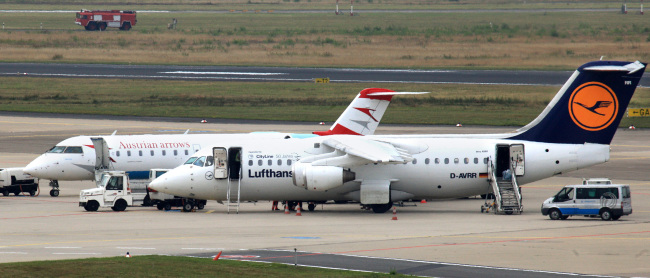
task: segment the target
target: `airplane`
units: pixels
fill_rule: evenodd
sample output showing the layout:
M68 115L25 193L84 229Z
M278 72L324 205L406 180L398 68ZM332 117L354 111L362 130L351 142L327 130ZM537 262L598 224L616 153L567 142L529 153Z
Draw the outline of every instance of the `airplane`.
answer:
M297 200L313 202L340 200L357 201L379 214L388 211L396 201L408 200L461 198L499 191L511 182L510 189L518 206L507 208L503 201L504 213L521 212L521 196L517 186L560 174L607 162L610 155L610 144L647 64L639 62L595 61L584 64L577 69L538 117L525 126L509 133L495 134L374 135L367 136L334 135L314 138L239 142L218 141L196 153L185 163L151 182L148 189L180 196L238 204L242 201L277 200ZM215 161L207 165L201 161Z
M61 141L52 148L32 161L24 168L24 172L41 179L48 179L52 188L50 195L54 197L59 195L59 181L69 181L96 180L96 170L117 170L126 171L132 179L147 179L149 169L160 168L173 168L185 162L191 155L212 142L222 140L263 140L275 138L297 137L302 138L320 135L342 134L373 135L393 95L420 94L425 92L398 92L381 88L366 88L359 93L328 131L311 134L295 134L271 132L259 132L244 134L187 134L141 135L116 135L115 131L111 136L76 136ZM107 148L106 152L98 152L91 138L103 138L103 142L96 142L103 148Z

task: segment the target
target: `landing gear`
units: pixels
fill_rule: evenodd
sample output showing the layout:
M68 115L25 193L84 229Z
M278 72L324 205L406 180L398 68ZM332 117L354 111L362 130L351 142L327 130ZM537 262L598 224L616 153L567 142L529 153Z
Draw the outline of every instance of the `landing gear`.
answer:
M50 188L51 186L52 188L49 193L51 197L58 197L60 192L58 191L60 191L59 187L58 180L51 180L49 184Z
M183 208L182 208L184 212L192 212L195 206L193 201L189 199L186 199L183 205Z
M316 206L314 203L309 203L308 206L308 210L310 211L314 211Z
M384 213L388 211L393 207L393 203L391 202L390 202L386 204L373 204L369 205L374 213Z

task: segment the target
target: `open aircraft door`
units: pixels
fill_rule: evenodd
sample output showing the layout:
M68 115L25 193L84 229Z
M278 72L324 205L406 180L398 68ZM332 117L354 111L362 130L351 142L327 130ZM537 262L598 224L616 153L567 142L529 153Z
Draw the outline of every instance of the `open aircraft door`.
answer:
M502 177L505 170L510 169L514 175L519 176L523 176L525 173L525 153L523 144L510 144L512 145L498 144L496 152L496 173L497 177Z
M510 145L510 159L512 167L512 170L516 176L523 176L525 172L525 158L524 145L522 144L512 144L514 145Z
M226 149L222 147L213 147L214 167L214 179L223 179L228 178L228 154Z
M104 171L114 170L111 162L110 153L108 145L105 140L101 137L94 137L96 138L91 138L94 148L96 156L95 171L95 180L97 184L101 181L101 176Z

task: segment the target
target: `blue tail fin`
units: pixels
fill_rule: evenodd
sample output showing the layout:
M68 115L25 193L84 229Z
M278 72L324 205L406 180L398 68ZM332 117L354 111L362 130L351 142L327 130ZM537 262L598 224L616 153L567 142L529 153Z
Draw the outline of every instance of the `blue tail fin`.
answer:
M530 123L517 131L511 138L512 139L551 143L559 143L580 144L587 143L610 144L623 115L645 70L646 64L638 62L596 61L585 64L578 68L540 115Z

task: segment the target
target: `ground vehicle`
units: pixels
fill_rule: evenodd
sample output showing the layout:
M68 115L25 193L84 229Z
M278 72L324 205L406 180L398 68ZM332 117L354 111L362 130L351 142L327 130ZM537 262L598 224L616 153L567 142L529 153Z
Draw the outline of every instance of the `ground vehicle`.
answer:
M567 185L554 196L544 201L541 208L542 215L547 215L553 220L562 219L566 219L570 216L578 215L591 216L600 216L602 220L618 220L621 216L631 214L632 210L630 189L629 185L612 184L602 179L595 180L584 180L582 185Z
M104 30L108 27L113 27L118 28L121 30L130 30L132 26L135 26L136 22L136 11L105 10L82 10L76 14L75 24L84 26L87 31Z
M115 211L124 211L127 206L133 205L133 195L129 186L129 182L128 177L124 171L108 171L103 173L98 187L91 189L81 190L79 206L83 207L88 211L97 211L99 207L110 207Z
M178 197L173 195L155 191L156 190L148 190L148 195L151 205L156 205L159 210L171 210L172 207L182 207L183 211L188 212L192 211L195 207L202 210L207 202L206 200L197 200ZM170 169L150 169L150 177L149 181L151 181L167 172Z
M8 196L11 193L18 195L23 192L29 192L30 196L35 196L38 190L38 178L33 177L30 175L23 172L23 168L5 168L0 170L0 190L4 196Z

